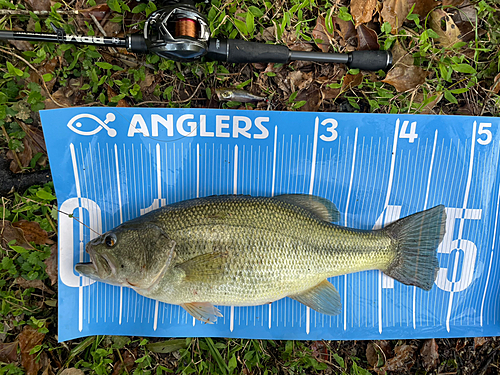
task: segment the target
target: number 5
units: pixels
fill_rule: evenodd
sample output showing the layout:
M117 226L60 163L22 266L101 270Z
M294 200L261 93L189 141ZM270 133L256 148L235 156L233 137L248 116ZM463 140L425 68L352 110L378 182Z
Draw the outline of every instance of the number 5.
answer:
M478 131L478 134L481 135L485 134L486 135L486 139L479 138L478 137L477 142L482 145L488 145L492 140L492 134L490 130L485 128L491 128L493 124L489 123L480 123Z

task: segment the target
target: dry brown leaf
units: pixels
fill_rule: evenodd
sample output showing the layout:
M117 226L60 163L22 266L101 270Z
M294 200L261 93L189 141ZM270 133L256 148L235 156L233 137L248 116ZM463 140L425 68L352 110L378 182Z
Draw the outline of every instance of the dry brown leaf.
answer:
M382 82L387 83L395 87L398 92L402 92L414 89L425 82L428 73L420 67L413 64L414 58L404 50L400 43L396 43L392 49L394 65L393 68L389 71L386 77Z
M46 146L42 130L38 128L31 125L26 124L22 122L18 123L26 134L30 142L30 146L33 150L34 155L39 152L46 154Z
M49 245L54 243L54 241L50 240L46 231L41 228L37 222L24 220L19 221L12 224L15 227L22 229L25 237L28 242L33 242L38 245L42 245L47 244Z
M31 10L36 11L50 11L51 9L51 1L49 0L24 0L24 2Z
M378 367L380 362L383 361L383 363L385 363L385 359L382 354L382 353L373 343L369 343L367 346L366 351L366 356L368 364L373 368Z
M12 240L16 240L15 245L20 246L28 250L32 250L33 246L28 243L26 239L22 230L18 228L13 227L10 221L4 220L0 220L0 246L4 249L9 249L8 243L12 241Z
M317 19L316 25L312 32L313 37L317 46L324 52L328 52L330 44L330 40L333 39L333 35L328 32L325 23L324 17L320 15Z
M107 21L103 27L103 29L108 37L123 37L123 32L121 23Z
M66 368L68 369L64 369L60 374L61 375L84 375L84 373L82 370L74 368Z
M443 6L454 6L458 7L460 5L465 1L463 0L443 0Z
M312 82L313 78L313 74L312 72L308 73L305 73L301 71L293 71L288 74L287 80L290 82L291 89L292 91L296 91L304 89L308 87Z
M372 19L374 11L377 5L377 0L351 0L350 10L351 14L355 22L355 26L357 27L361 24L370 22Z
M44 91L45 89L41 81L40 75L53 74L57 66L58 61L59 60L55 57L46 62L42 67L38 69L39 75L35 72L30 72L30 80L41 85ZM56 78L54 74L54 78L46 83L47 89L51 92L56 81ZM47 96L46 92L44 96Z
M255 38L259 41L264 41L264 42L268 41L275 42L276 40L276 29L275 25L263 29L262 32L260 32L255 35Z
M8 40L9 43L16 47L16 49L17 49L21 51L32 51L34 47L34 46L31 42L27 41L17 40ZM17 27L13 27L12 30L15 31L25 31L24 29Z
M475 350L480 347L484 345L488 340L488 338L482 337L475 337L474 340L474 350Z
M42 359L37 360L37 354L29 354L32 349L37 345L41 345L44 339L45 335L44 333L40 333L37 329L32 328L31 326L25 325L23 330L20 334L18 338L20 347L21 355L21 360L22 366L25 370L27 375L36 375L42 366Z
M494 94L498 94L500 91L500 72L496 77L495 75L494 81L492 86L492 90Z
M70 107L74 105L73 100L70 98L73 93L73 90L67 86L59 88L56 92L52 94L52 97L60 104L64 107ZM62 108L56 104L49 98L44 101L45 109L51 109Z
M26 134L22 141L24 148L22 152L18 152L17 155L21 163L22 167L26 168L30 166L32 158L38 153L42 153L44 155L38 160L37 164L41 166L46 165L47 159L46 147L43 136L43 132L37 128L26 124L21 121L17 122ZM13 173L18 173L22 170L16 160L13 151L9 150L6 155L8 159L12 159L10 168Z
M359 73L355 75L350 74L346 74L343 81L342 86L342 92L346 91L350 89L358 86L362 83L363 79L363 73Z
M48 275L51 281L51 285L53 285L57 282L58 278L58 249L57 244L55 244L51 246L50 251L51 249L51 254L49 258L44 261L44 262L46 266L46 272Z
M0 343L0 362L9 363L15 362L17 359L17 353L18 341L13 341L15 342L7 343Z
M392 33L397 34L398 30L403 24L408 14L410 9L408 4L408 0L385 0L383 3L383 7L381 13L382 20L389 23L392 27Z
M394 357L387 360L384 366L379 369L382 371L391 371L399 373L407 373L415 362L415 352L417 348L414 346L404 344L394 347Z
M341 37L346 45L349 44L352 39L356 37L356 30L353 23L349 21L345 21L341 19L337 16L335 19L335 28L337 32Z
M406 66L395 66L387 75L386 78L382 81L391 85L395 87L398 92L403 92L414 89L420 85L424 83L428 73L421 68L413 65L404 67Z
M28 288L32 288L39 289L50 294L54 294L55 292L53 291L45 285L42 281L38 279L32 280L27 280L22 277L19 277L15 279L14 283L26 289Z
M461 5L460 10L454 9L449 9L453 21L456 25L460 31L460 41L468 42L474 39L476 35L477 23L477 10L475 6L469 0L465 0L463 4ZM485 31L480 29L481 30L477 30L479 35L480 33Z
M322 99L325 100L333 99L337 98L340 94L341 93L341 89L339 88L333 88L326 86L322 86L321 89Z
M313 46L309 43L301 40L297 41L297 35L295 32L285 31L283 34L282 38L290 50L295 51L311 51L313 50Z
M438 0L408 0L408 9L411 9L415 4L415 7L412 13L413 14L418 14L422 20L423 19L428 15L429 11L430 12L437 6L441 4L442 3Z
M378 41L377 33L373 30L362 24L357 28L358 40L358 50L379 50L380 48Z
M124 373L130 373L135 363L135 359L133 355L127 350L123 350L121 355L123 360L123 363L121 360L116 362L113 370L112 375L118 375ZM68 375L79 375L77 374L65 374Z
M17 173L21 172L24 168L28 167L33 156L32 149L28 146L28 141L25 136L22 140L23 146L23 151L14 153L16 152L14 150L10 150L5 154L9 160L12 160L10 164L10 169L13 173ZM18 160L19 160L21 165L19 165ZM17 159L16 157L17 154Z
M368 344L366 351L366 354L368 362L371 365L375 372L383 374L385 372L380 370L380 366L383 366L386 362L387 358L392 357L392 348L388 340L379 340L378 341L374 341Z
M461 41L460 38L460 31L459 29L451 17L451 16L441 9L436 9L431 13L430 22L430 27L439 35L438 42L445 47L451 46ZM444 31L442 25L443 20L445 25Z
M420 354L422 358L425 370L429 372L430 371L435 369L439 363L439 359L438 346L434 338L429 340L426 340L421 350L420 349Z
M140 82L139 85L143 94L143 96L147 96L152 95L156 87L156 76L153 74L148 70L146 72L145 79Z
M109 5L105 4L99 4L92 7L85 9L80 10L79 12L86 18L90 19L92 14L98 21L99 21L103 19L110 11Z
M298 101L306 101L306 104L298 109L300 111L309 111L314 112L318 111L322 101L322 98L320 90L312 85L306 90L304 90L299 93L294 101L300 102Z
M313 357L320 360L327 360L329 359L329 355L328 348L325 342L323 341L313 341L311 345L312 353Z
M111 86L108 85L107 87L107 91L108 99L109 100L114 97L118 95L111 87ZM130 106L125 98L123 98L118 101L116 106L119 107L130 107Z

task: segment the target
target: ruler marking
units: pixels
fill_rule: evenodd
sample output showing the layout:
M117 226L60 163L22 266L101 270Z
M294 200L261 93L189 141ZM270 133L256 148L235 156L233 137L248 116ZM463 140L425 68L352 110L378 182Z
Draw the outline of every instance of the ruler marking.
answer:
M388 206L391 194L394 175L394 171L399 131L400 119L399 121L399 117L396 122L394 135L390 169L389 175L389 179L386 197L384 206L384 210L386 210ZM383 328L382 313L382 277L382 271L378 271L378 323L379 333L382 333Z
M497 205L495 219L494 230L492 240L492 244L490 260L486 282L483 296L481 305L480 322L481 328L483 325L483 317L484 305L488 286L489 282L490 274L495 246L495 242L498 225L499 212L500 208L500 184L499 184L497 201Z
M352 160L351 169L350 179L348 192L345 213L345 217L346 225L347 227L347 222L348 212L351 194L355 165L358 134L358 127L355 131L355 136L353 150L353 156ZM344 330L348 329L347 328L347 275L344 275Z
M477 121L474 121L473 126L473 131L471 141L471 148L470 155L469 168L466 187L464 199L462 207L464 211L466 210L469 196L473 170L474 166L473 161L474 161L475 141ZM446 320L446 328L449 333L450 331L450 324L453 301L454 293L453 288L451 289L449 299L447 315ZM456 277L458 269L458 263L459 257L455 253L455 259L453 272L452 279L452 283L456 283ZM460 223L458 237L460 240L462 237L464 222L465 220L462 214L462 218L459 219Z

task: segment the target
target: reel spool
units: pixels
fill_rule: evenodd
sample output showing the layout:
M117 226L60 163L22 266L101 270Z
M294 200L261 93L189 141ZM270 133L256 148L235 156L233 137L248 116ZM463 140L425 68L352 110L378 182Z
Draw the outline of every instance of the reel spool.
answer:
M145 24L144 33L145 42L149 51L167 59L188 61L195 60L206 54L210 35L209 30L208 22L204 16L192 5L185 2L181 4L172 4L158 10L151 14Z

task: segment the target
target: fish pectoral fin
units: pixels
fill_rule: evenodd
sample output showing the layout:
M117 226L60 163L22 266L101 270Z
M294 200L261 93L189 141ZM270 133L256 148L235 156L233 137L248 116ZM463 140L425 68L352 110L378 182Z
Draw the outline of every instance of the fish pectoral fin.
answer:
M320 220L328 222L336 222L340 221L340 213L336 206L329 200L318 196L303 194L285 194L274 197L274 199L282 201L302 208Z
M208 324L212 324L216 322L218 317L222 317L223 316L219 310L212 304L208 302L193 302L191 303L187 303L179 305L184 308L187 312L195 318L199 320Z
M333 285L325 279L324 281L314 287L307 290L306 291L296 295L290 295L289 297L305 305L318 312L329 315L337 315L341 313L342 309L341 299L339 293Z
M205 281L208 277L221 274L224 270L227 260L228 252L214 252L212 253L202 254L176 266L184 271L186 281Z

